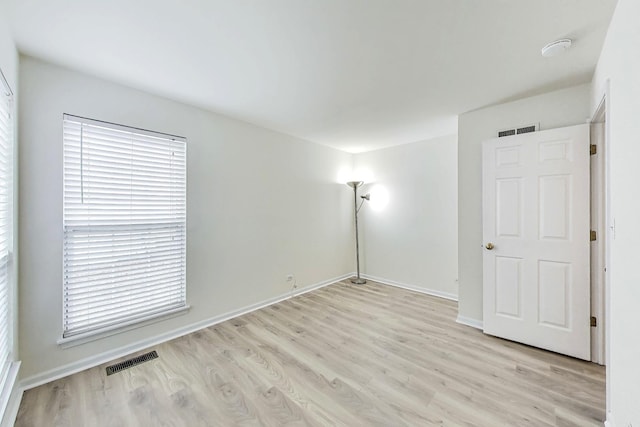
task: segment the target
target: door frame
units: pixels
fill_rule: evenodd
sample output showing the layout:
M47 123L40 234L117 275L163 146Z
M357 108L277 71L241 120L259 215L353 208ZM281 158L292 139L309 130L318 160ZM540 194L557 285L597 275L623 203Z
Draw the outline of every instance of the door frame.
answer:
M611 402L611 392L610 373L611 367L608 362L610 355L610 321L611 309L610 305L611 267L611 243L615 236L615 222L611 206L610 175L610 155L611 149L610 122L610 81L608 78L599 92L599 101L591 116L590 123L603 123L604 127L601 151L604 155L602 162L603 167L601 173L604 180L603 193L599 194L599 201L604 213L604 228L601 249L605 267L601 282L597 290L603 297L598 306L603 316L603 322L604 326L601 331L602 337L599 350L603 355L602 364L607 365L606 386L606 419L610 420Z
M592 350L591 361L606 366L607 355L606 342L608 323L607 297L609 286L609 268L608 251L610 234L609 207L608 151L609 147L608 139L607 100L606 93L601 99L590 121L590 143L597 146L597 154L591 158L590 172L591 176L591 228L596 231L596 240L591 243L591 313L597 320L597 324L591 331Z

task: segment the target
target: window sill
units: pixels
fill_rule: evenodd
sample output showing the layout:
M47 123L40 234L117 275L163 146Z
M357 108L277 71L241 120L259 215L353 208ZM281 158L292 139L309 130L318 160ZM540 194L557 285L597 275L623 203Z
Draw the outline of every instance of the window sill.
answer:
M57 344L64 349L73 347L122 333L127 331L136 329L185 314L190 310L190 305L184 306L166 313L157 314L153 317L123 325L117 325L110 328L76 335L66 338L62 338L58 339Z

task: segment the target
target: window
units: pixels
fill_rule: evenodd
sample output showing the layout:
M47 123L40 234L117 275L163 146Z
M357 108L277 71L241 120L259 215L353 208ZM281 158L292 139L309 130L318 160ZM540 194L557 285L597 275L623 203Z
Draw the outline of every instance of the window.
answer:
M186 309L186 139L64 114L63 121L64 156L63 249L63 339L81 337L129 325Z
M12 359L13 342L12 325L12 309L11 298L13 285L12 270L13 238L13 155L14 146L13 141L13 134L14 120L12 110L12 93L2 74L0 72L0 391L4 388L9 372Z

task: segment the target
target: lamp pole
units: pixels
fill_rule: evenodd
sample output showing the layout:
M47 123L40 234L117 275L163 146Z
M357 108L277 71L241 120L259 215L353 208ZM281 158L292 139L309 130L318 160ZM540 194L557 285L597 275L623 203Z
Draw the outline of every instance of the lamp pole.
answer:
M354 211L355 227L356 249L356 256L357 276L350 279L351 283L358 284L365 284L367 280L360 277L359 256L359 244L358 221L358 217L357 194L357 188L363 185L363 181L351 181L346 184L353 188L354 194Z

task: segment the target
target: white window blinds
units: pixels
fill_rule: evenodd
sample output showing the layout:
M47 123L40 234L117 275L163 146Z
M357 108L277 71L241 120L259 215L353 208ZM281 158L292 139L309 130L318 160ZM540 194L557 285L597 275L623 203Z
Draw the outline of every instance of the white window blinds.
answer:
M128 325L184 309L186 305L186 139L72 116L64 114L64 219L63 273L64 277L63 338L92 334Z
M12 262L13 240L13 134L14 120L12 114L12 94L0 73L0 218L0 386L4 386L10 364L13 344L12 331L10 294L12 280L11 268Z

